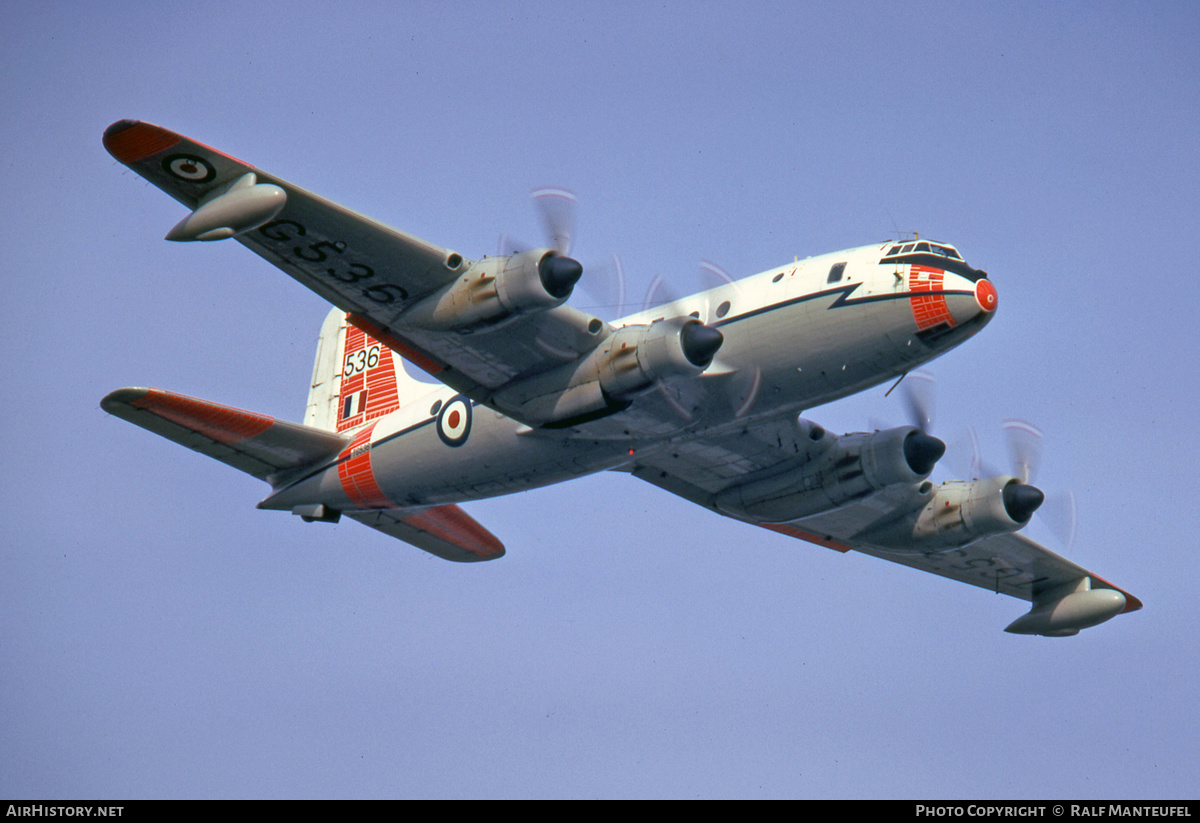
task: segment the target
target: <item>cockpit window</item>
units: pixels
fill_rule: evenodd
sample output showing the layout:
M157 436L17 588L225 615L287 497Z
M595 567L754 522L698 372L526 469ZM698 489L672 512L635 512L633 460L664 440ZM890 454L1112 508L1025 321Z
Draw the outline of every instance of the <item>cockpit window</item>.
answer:
M934 267L957 273L973 281L987 277L986 272L972 268L953 247L935 242L913 240L915 242L894 245L890 247L887 253L879 262L885 265L899 265L907 263ZM830 283L834 282L831 271Z
M830 270L827 279L827 283L831 284L840 281L843 275L846 266L846 262L838 262L833 265Z

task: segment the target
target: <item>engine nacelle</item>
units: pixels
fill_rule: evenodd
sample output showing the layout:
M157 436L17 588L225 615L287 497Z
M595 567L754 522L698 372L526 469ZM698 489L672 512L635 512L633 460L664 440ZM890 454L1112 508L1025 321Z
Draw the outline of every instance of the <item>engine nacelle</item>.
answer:
M634 397L652 389L656 381L676 377L695 377L710 365L723 340L723 334L689 317L664 320L654 324L624 327L612 333L582 362L571 363L508 388L496 395L495 403L523 421L554 427L570 426L623 410Z
M899 483L916 483L926 478L945 450L944 443L911 426L870 433L856 433L834 438L813 424L801 420L801 425L807 425L812 445L801 468L771 476L754 479L718 493L715 506L726 514L762 522L782 522L830 511Z
M915 517L890 526L884 532L868 534L868 539L874 543L896 549L922 552L960 547L993 535L1016 531L1024 526L1044 499L1043 492L1010 476L999 476L973 481L949 481L940 485L927 504Z
M522 315L551 309L564 303L570 295L583 270L578 262L545 247L504 257L486 258L473 264L453 282L416 303L403 316L402 323L428 329L451 330L472 330L498 325Z
M612 335L599 361L599 384L605 395L611 400L624 400L649 390L658 380L674 377L696 377L710 365L723 340L722 332L701 323L698 319L687 317L663 320L647 326L630 326L622 328Z

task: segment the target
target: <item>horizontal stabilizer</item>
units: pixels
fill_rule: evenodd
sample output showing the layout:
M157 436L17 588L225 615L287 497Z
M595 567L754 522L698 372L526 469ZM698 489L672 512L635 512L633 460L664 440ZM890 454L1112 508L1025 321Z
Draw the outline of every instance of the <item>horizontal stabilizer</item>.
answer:
M164 390L148 388L124 388L110 393L101 402L101 407L107 412L274 485L292 471L336 456L349 442L348 437Z
M504 555L505 549L500 541L458 506L447 504L426 509L412 510L381 510L366 512L345 512L346 516L444 559L459 562L475 562L496 559Z

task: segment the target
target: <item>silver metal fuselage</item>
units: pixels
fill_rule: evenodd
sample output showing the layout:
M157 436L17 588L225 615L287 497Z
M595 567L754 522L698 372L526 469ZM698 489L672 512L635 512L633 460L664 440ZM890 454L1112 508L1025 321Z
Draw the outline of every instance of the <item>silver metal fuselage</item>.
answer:
M667 318L693 314L725 336L715 362L698 381L660 384L638 397L624 411L568 429L534 429L479 404L471 407L466 439L453 445L440 434L437 411L456 396L453 388L432 385L422 397L402 398L402 408L377 420L360 448L369 449L370 469L383 497L395 506L437 505L507 494L621 466L682 441L744 426L748 421L795 414L896 378L968 339L991 319L996 294L990 283L946 271L880 261L890 242L809 258L615 321L612 326L645 325ZM349 500L336 462L293 479L259 506L281 510L318 502L339 511L362 508ZM846 263L834 279L836 264Z

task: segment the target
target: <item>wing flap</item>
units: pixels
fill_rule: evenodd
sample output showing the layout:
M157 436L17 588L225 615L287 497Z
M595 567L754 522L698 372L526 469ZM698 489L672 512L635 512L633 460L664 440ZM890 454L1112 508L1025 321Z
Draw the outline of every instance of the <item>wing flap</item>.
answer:
M441 558L457 562L476 562L498 559L506 553L501 542L457 505L447 504L420 510L381 510L366 512L346 512L346 516Z
M110 393L100 403L106 412L272 484L276 483L293 471L336 456L350 440L344 436L197 398L153 388L124 388Z

